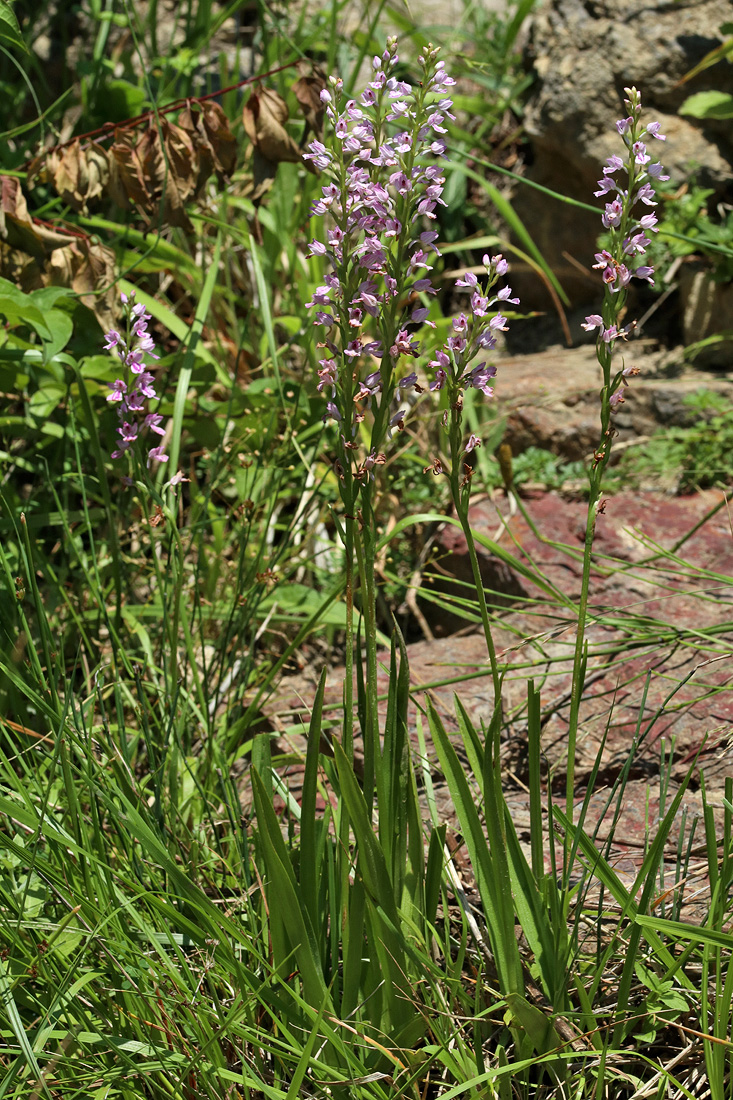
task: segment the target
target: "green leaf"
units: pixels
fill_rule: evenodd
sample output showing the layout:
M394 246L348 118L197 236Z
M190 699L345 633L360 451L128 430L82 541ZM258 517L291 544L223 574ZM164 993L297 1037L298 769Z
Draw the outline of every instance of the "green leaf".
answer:
M0 0L0 41L19 48L28 53L28 49L22 37L17 19L9 3L5 0Z
M101 98L104 102L105 116L113 120L117 119L122 120L136 117L144 111L147 105L147 100L144 90L137 85L123 79L115 79L108 82L101 93Z
M273 611L274 619L294 619L307 618L319 612L323 603L322 595L309 586L293 582L275 587L272 593L263 599L261 606L263 614ZM333 603L323 612L322 623L344 628L345 624L345 605L341 603Z
M537 1054L544 1055L565 1045L556 1030L551 1019L537 1007L529 1003L524 996L514 993L508 993L506 998L510 1011L525 1032Z
M524 988L521 960L514 933L514 905L506 880L498 881L495 860L483 828L463 766L432 702L428 697L428 719L435 749L453 801L479 889L502 993L513 992L523 994Z
M46 363L64 349L71 338L73 331L73 320L67 313L57 309L51 309L45 315L45 321L51 338L44 341L44 360Z
M399 915L384 852L372 828L371 816L353 770L340 744L334 741L334 752L342 795L347 808L359 849L358 867L368 893L372 900L381 907L394 927L399 927Z
M65 384L50 379L44 381L42 387L31 395L28 405L29 412L34 416L40 419L47 419L65 398L68 389Z
M50 333L46 323L44 315L38 307L34 306L28 296L0 296L0 314L4 315L9 327L22 326L31 328L44 338L50 338Z
M169 447L169 468L174 471L178 468L184 414L187 396L194 368L195 359L202 347L202 337L203 329L217 281L222 241L222 236L220 232L217 237L212 256L190 330L186 334L186 348L180 368L173 408L173 425Z
M275 910L278 920L282 921L297 961L306 998L313 1005L326 1001L331 1009L330 996L323 977L315 934L302 899L271 799L257 770L252 768L252 786L260 838L264 853L263 873L268 886L268 899L271 911ZM275 959L276 965L283 963L284 959Z
M323 702L327 671L324 667L313 703L308 735L308 740L301 803L301 831L300 886L304 907L309 914L312 926L316 930L318 922L318 895L319 873L322 867L319 857L320 853L316 833L316 803Z
M733 97L729 94L712 90L696 93L687 98L679 109L680 114L702 119L728 119L733 118Z

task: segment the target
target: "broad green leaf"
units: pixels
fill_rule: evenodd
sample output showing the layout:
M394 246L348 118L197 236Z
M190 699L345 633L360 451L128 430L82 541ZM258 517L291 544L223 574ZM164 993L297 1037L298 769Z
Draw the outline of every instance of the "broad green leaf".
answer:
M50 339L44 339L44 359L47 363L65 348L71 338L73 331L73 322L71 317L62 310L52 309L45 313L45 322L50 334Z
M31 328L45 338L50 338L50 333L44 315L39 308L33 305L29 297L24 295L22 297L3 295L0 299L0 314L4 316L11 327L19 325Z
M104 103L105 117L122 120L132 118L142 113L148 104L145 92L138 84L133 84L123 79L113 79L107 83L101 92L100 97Z
M725 120L733 118L733 95L713 90L698 92L687 98L679 109L680 114L702 119L716 119Z
M293 618L298 619L316 614L323 605L322 595L309 586L293 582L275 587L272 593L264 598L261 605L263 614L273 611L273 618ZM323 614L321 622L343 628L345 624L345 605L339 602L330 605Z
M541 1055L545 1055L565 1045L556 1030L551 1019L537 1007L529 1003L524 996L514 993L508 993L506 999L512 1014L525 1032L537 1053Z
M13 10L7 0L0 0L0 40L8 44L19 48L28 53L27 47L22 37L19 25Z

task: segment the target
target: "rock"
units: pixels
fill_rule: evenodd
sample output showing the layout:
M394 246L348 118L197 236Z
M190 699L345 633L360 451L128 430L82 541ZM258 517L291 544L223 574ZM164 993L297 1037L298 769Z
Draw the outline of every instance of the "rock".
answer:
M709 273L698 265L685 265L680 274L680 293L683 305L683 337L685 344L689 345L718 334L727 333L727 339L712 343L697 354L695 358L696 366L728 370L733 370L733 284L715 282Z
M688 180L693 164L699 167L698 182L715 190L717 201L730 199L733 152L729 127L677 116L677 111L689 94L709 89L733 92L733 66L721 63L682 85L679 81L721 40L720 25L730 20L730 0L653 0L641 6L634 0L551 0L534 16L526 58L537 76L537 87L524 118L533 155L526 178L583 202L600 205L593 195L603 162L617 147L614 124L622 109L623 87L634 85L641 90L646 120L659 120L668 140L654 148L675 182ZM600 217L551 200L529 187L517 188L513 205L574 303L597 298L597 281L575 267L590 268L600 226ZM544 306L547 300L540 281L512 277L524 306Z
M594 346L582 345L576 348L553 347L534 355L518 355L498 364L496 393L498 414L506 417L505 441L509 443L515 455L533 446L545 449L567 460L586 459L598 445L600 372ZM693 424L700 414L685 404L684 398L703 389L714 391L733 403L733 377L712 375L688 368L676 378L669 377L677 362L650 341L631 340L625 350L626 363L640 367L640 374L631 380L626 399L614 417L618 443L625 444L665 427Z

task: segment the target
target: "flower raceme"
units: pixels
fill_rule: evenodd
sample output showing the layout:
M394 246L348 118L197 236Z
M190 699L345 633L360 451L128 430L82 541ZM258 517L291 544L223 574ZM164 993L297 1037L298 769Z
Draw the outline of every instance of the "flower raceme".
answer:
M126 323L124 336L114 329L105 334L105 350L114 351L122 362L124 369L124 375L110 384L111 393L106 400L117 404L119 425L117 431L120 441L117 449L110 455L114 459L119 458L148 431L161 436L166 435L161 425L163 417L156 413L146 412L146 402L155 399L154 376L147 368L145 356L156 359L154 341L146 328L151 316L146 313L143 305L134 301L134 290L129 297L123 293L121 297L123 303ZM148 468L152 461L165 462L169 459L161 444L149 449L147 460Z
M446 91L455 84L431 45L419 57L423 77L416 87L395 76L398 60L396 39L389 39L384 53L372 60L372 79L358 99L346 99L341 80L333 78L321 94L331 129L325 142L313 141L305 155L328 179L311 213L327 220L323 240L313 239L309 255L324 258L329 270L306 306L315 311L313 323L325 330L318 367L318 389L326 399L325 419L337 422L341 441L341 461L350 454L356 480L372 479L386 434L403 428L405 413L394 409L395 399L422 392L413 362L422 354L417 333L422 326L433 327L426 298L436 293L430 279L438 234L431 226L443 201L446 121L454 118ZM469 274L456 285L471 289L471 316L458 318L447 344L430 365L436 370L430 389L441 389L449 378L452 384L473 385L490 395L488 380L495 372L483 364L468 371L468 355L495 346L495 331L505 327L505 317L488 317L492 306L511 300L509 288L490 299L482 293L475 275ZM367 459L357 460L357 434L368 406L374 416ZM490 277L506 272L506 261L490 261Z
M651 239L646 235L657 231L657 217L653 210L640 214L634 210L641 203L641 209L656 207L653 180L666 181L670 177L664 174L661 163L653 162L644 139L649 137L653 141L666 141L658 122L652 122L643 128L641 122L641 94L633 87L626 89L625 106L629 115L616 122L616 129L626 148L626 158L613 154L606 162L594 196L608 198L601 219L603 227L610 232L610 244L595 255L594 269L601 271L605 290L602 313L587 316L582 327L588 332L597 331L598 357L604 371L604 387L609 408L614 410L622 401L627 377L638 372L637 368L623 368L612 380L610 368L612 351L616 340L627 336L633 326L620 327L619 322L625 302L627 289L633 276L653 285L654 268L642 262Z
M641 96L635 88L628 88L625 103L630 115L616 123L616 128L627 149L626 161L616 154L608 157L595 197L615 196L606 203L601 220L604 228L611 231L612 246L595 254L594 269L602 271L602 279L611 294L618 294L625 290L633 276L653 284L654 268L639 262L651 242L645 233L657 231L657 216L652 212L636 216L633 209L639 201L645 207L656 207L655 193L651 180L667 180L660 163L653 163L642 138L649 137L657 141L665 141L666 137L659 132L660 124L655 122L643 129L640 124ZM603 319L596 315L590 315L582 327L589 331L599 328L599 338L607 342L625 333L604 327Z

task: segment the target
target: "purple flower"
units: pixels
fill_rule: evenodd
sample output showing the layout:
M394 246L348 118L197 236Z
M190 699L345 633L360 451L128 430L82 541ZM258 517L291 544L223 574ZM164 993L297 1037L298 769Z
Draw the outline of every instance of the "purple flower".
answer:
M118 379L109 384L113 392L107 397L107 402L117 402L122 401L127 391L127 385L125 381L121 379Z
M647 153L645 143L638 141L633 143L632 147L634 154L636 164L640 165L644 165L649 163L651 159Z
M153 461L161 463L167 462L169 456L165 454L163 445L159 445L159 446L151 448L148 453L147 462L148 469Z
M641 97L636 88L627 88L625 105L630 114L615 124L626 149L626 161L615 154L610 157L604 170L604 181L615 173L625 172L628 183L627 189L616 183L617 198L606 204L601 220L605 229L610 230L608 247L595 255L594 269L601 271L606 290L603 314L589 314L581 327L588 332L597 331L598 355L604 374L604 394L612 410L624 401L624 384L619 385L627 375L638 373L637 368L623 368L613 376L610 359L615 342L627 337L633 326L618 327L626 289L633 276L653 284L654 268L640 262L651 242L646 232L657 232L657 216L653 213L638 215L638 206L656 207L655 194L652 180L666 180L661 163L652 163L643 139L645 135L657 140L666 140L659 132L660 123L652 123L644 130L640 125ZM611 189L601 180L596 196L605 194ZM606 447L601 457L609 455Z
M606 205L604 213L602 217L602 222L605 228L617 228L620 224L623 212L623 207L620 201L617 199Z
M463 376L463 383L468 388L473 388L481 391L485 396L490 397L493 395L493 389L488 383L496 377L496 366L482 363Z
M329 217L328 247L314 241L309 252L324 259L331 269L306 305L314 311L315 323L327 330L328 359L319 361L318 388L327 400L327 418L343 423L342 447L351 452L361 448L361 433L356 430L371 406L377 425L403 428L405 413L379 407L381 401L392 402L395 392L420 391L416 371L408 371L399 379L401 361L420 355L415 326L434 325L428 308L414 297L438 293L429 278L434 255L439 255L437 231L425 228L444 204L445 173L436 159L443 158L452 102L444 92L454 84L431 46L422 54L423 78L413 86L398 78L396 40L388 38L386 51L372 60L372 78L364 92L349 100L333 78L322 100L330 126L322 142L311 142L306 156L328 176L312 214ZM477 325L474 353L489 300L478 292L475 277L470 288L475 291L470 324ZM469 319L454 323L450 346L451 354L465 354ZM357 479L371 472L371 463L342 452L339 461L343 470L347 458ZM435 364L446 373L452 359L440 352ZM373 371L373 357L381 360L381 371Z
M317 305L324 305L331 306L332 304L330 297L330 288L327 286L321 286L316 289L310 302L306 303L306 308L312 308Z
M455 285L456 289L462 287L473 288L477 287L477 276L471 272L466 272L463 276L456 281Z

